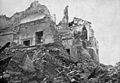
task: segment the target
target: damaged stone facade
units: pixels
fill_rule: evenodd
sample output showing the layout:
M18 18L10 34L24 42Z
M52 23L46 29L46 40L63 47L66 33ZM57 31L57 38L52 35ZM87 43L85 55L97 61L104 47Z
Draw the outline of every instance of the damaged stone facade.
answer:
M80 18L75 17L74 16L73 21L69 22L68 10L68 6L67 5L64 11L64 16L62 20L57 26L58 31L61 35L62 39L62 43L65 47L66 49L73 58L75 58L76 61L79 57L78 55L77 57L78 52L81 52L79 51L84 50L83 52L85 51L86 54L84 55L87 55L91 57L92 57L92 59L98 62L99 62L99 53L98 42L95 37L94 35L94 31L91 26L91 22L84 20Z
M35 28L37 25L34 27L34 26L36 22L38 25L40 22L41 21L42 23L41 24L44 22L42 21L46 19L43 18L47 17L51 17L50 13L48 9L45 5L41 5L38 1L34 1L36 2L31 3L30 7L28 7L25 11L14 13L16 14L12 14L14 15L10 17L6 17L5 15L1 15L0 18L0 41L1 39L0 44L2 47L5 43L6 45L6 42L12 42L14 41L14 37L16 42L16 37L15 39L16 35L14 35L19 33L17 33L20 28L21 31L20 27L23 27L25 24L25 27L28 27L29 24L29 28L31 25L35 30L38 28ZM33 30L29 31L31 29L30 27L27 31L28 31L31 33L33 32L31 31ZM21 40L20 39L18 44L21 44ZM44 23L48 23L47 21ZM33 45L32 43L29 45ZM39 21L36 20L41 20ZM47 24L46 25L47 27Z
M52 43L56 42L56 38L57 38L59 43L62 43L69 55L73 57L73 60L77 61L79 58L78 53L82 53L80 54L83 55L90 57L97 62L99 62L99 54L98 43L94 35L94 32L92 28L91 27L91 23L85 20L78 18L74 17L72 22L69 22L68 10L68 6L65 7L64 14L62 21L58 24L55 24L55 23L52 18L52 17L49 12L49 11L46 6L39 4L38 1L36 1L32 3L30 7L23 12L17 13L12 16L11 19L12 22L10 27L8 28L12 28L7 32L1 32L0 35L0 40L4 40L0 42L1 45L5 44L5 40L7 42L14 42L18 44L18 45L29 46L45 44ZM2 35L6 34L5 36ZM10 34L7 34L8 32Z
M19 25L15 27L17 31L16 30L16 34L14 34L14 39L12 40L18 44L21 44L25 46L29 46L41 44L45 44L52 43L54 42L53 37L53 35L51 29L51 24L53 24L49 17L45 17L45 18L30 22L29 22L22 24Z

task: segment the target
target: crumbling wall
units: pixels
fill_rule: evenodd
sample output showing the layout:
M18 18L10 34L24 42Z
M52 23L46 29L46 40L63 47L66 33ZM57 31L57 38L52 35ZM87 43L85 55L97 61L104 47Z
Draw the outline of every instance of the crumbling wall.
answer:
M59 23L57 27L58 27L57 30L58 28L58 32L62 34L62 38L63 38L62 40L63 44L65 47L69 47L71 52L70 51L70 55L77 59L78 59L78 56L76 56L77 54L77 46L81 46L85 49L83 50L86 50L86 53L88 53L87 55L92 57L92 59L98 62L99 62L98 44L96 39L94 35L94 32L91 26L91 23L85 20L78 18L74 17L72 22L70 22L68 23L68 27L64 26L62 26L64 25ZM95 50L92 50L92 52L87 50L91 47ZM79 44L80 42L81 44L81 45ZM67 42L70 41L72 42Z
M19 28L18 33L17 32L19 39L18 37L19 43L19 44L23 44L23 40L27 39L25 40L29 39L27 40L31 39L31 45L36 45L37 44L36 41L36 32L42 31L43 32L43 36L42 40L44 44L49 43L53 43L53 37L52 32L50 28L51 28L50 25L49 21L44 21L47 19L43 18L45 19L42 19L28 23L22 24L16 27L17 28Z
M6 15L1 15L0 18L0 33L6 33L4 34L11 32L13 32L14 27L19 25L20 24L26 23L40 19L43 19L45 17L51 17L50 13L48 9L45 5L41 5L38 1L33 1L35 2L31 3L30 8L29 6L26 10L19 12L18 12L14 14L10 17L4 16ZM6 41L11 41L12 37L11 39L9 38L7 37L9 36L4 36L6 40L7 39ZM19 42L20 40L19 41L15 40L15 42L20 43L22 42ZM2 38L1 41L1 43L3 39L4 40L0 35L0 38ZM27 31L30 32L32 31ZM30 37L31 39L31 36Z
M16 13L11 17L11 20L16 23L18 23L17 25L15 24L12 30L16 34L13 34L12 38L14 42L19 43L17 44L12 43L10 47L1 52L2 57L1 58L1 62L3 62L7 60L3 58L5 57L11 57L8 62L5 62L5 64L8 64L7 68L4 73L2 71L3 77L7 74L10 76L6 77L6 79L11 83L18 83L16 82L25 83L64 83L90 83L88 82L92 79L90 78L96 78L97 80L98 72L103 72L99 66L96 62L100 63L99 62L98 49L97 41L94 35L94 31L91 27L91 23L85 20L80 19L75 17L72 22L69 22L68 18L68 7L67 5L64 11L64 15L62 20L57 26L52 20L49 11L46 6L40 4L36 1L34 2L33 2L29 8L22 12ZM29 42L24 40L30 40L30 46L29 45L23 46L24 42ZM38 39L43 40L38 43L38 42L35 41ZM1 69L5 69L2 66ZM36 38L39 36L41 38ZM10 35L7 36L10 37Z

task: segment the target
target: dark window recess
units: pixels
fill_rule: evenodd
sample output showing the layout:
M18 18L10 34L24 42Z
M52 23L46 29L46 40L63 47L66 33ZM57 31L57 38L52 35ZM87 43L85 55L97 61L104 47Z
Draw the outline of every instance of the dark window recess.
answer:
M23 44L26 46L30 46L30 40L27 40L23 41Z
M67 52L70 56L70 49L66 49Z
M85 26L82 28L82 34L81 39L83 40L87 39L87 30Z
M75 21L73 21L69 23L69 27L72 26L73 26L74 22Z
M42 43L43 33L43 31L39 31L41 32L36 32L36 42L37 44Z

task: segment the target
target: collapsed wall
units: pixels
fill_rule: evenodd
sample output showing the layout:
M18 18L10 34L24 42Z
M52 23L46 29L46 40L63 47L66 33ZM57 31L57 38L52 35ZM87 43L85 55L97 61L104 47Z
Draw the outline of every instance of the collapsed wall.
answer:
M84 54L90 57L97 62L99 62L99 53L98 42L95 37L94 35L94 31L91 26L91 22L84 20L80 18L75 17L74 16L73 21L69 22L68 10L68 6L66 6L64 11L64 15L62 19L58 25L56 25L54 21L53 21L48 9L47 8L47 7L38 3L38 1L36 1L32 3L29 8L28 8L24 11L17 13L15 13L12 17L8 18L7 17L5 22L10 21L8 24L11 23L12 27L8 27L8 29L4 29L4 32L0 33L0 39L1 39L0 43L3 44L1 43L14 42L18 44L18 45L20 44L24 46L29 46L42 44L55 43L53 42L61 43L65 48L69 55L72 56L75 61L78 61L79 58L78 53ZM5 16L1 16L1 19L5 19ZM7 25L5 26L0 26L4 28L7 26ZM81 51L82 49L82 53Z
M17 18L11 20L19 19L19 20L15 22L19 22L19 24L15 24L12 30L13 30L14 33L12 34L13 38L10 42L11 42L10 46L5 47L3 46L4 49L0 49L2 57L0 58L4 63L4 61L9 64L3 67L8 69L4 70L11 75L10 80L8 80L12 83L13 82L20 82L24 81L24 83L31 80L37 80L37 82L42 82L46 79L51 79L55 81L54 83L58 83L54 80L58 79L55 77L58 77L65 76L68 82L68 83L71 82L72 77L68 74L72 74L76 75L78 73L82 77L78 79L84 79L82 78L88 79L91 73L99 62L99 52L98 43L94 35L94 31L91 26L91 22L78 18L73 18L73 21L69 22L68 9L68 5L65 9L64 12L64 16L61 22L57 25L55 23L51 18L51 17L48 10L44 6L39 4L35 0L35 2L31 4L30 8L29 8L22 12L14 14L12 18L16 17ZM40 16L42 12L42 17L36 20L36 16L40 14ZM81 74L81 73L86 75L82 76ZM2 39L3 35L0 35ZM6 59L9 58L10 56L10 59ZM5 30L4 33L6 33ZM37 33L37 38L36 36Z
M76 54L82 50L83 52L80 53L83 53L84 52L84 54L90 57L97 62L99 62L99 53L98 42L95 37L94 35L94 31L91 26L91 22L84 20L80 18L75 17L74 16L73 21L69 22L68 10L68 6L66 6L64 11L64 15L62 21L60 21L60 22L57 26L58 33L61 34L62 43L65 47L67 51L68 50L70 55L77 60L79 56Z
M8 17L5 15L1 15L0 18L0 41L1 39L0 44L2 47L5 43L10 42L12 42L14 38L14 34L16 34L16 32L14 31L16 28L15 27L20 25L21 24L29 23L29 26L33 26L28 22L30 22L45 18L46 17L51 17L50 13L48 9L45 5L40 4L38 1L33 1L35 2L31 3L30 8L29 6L26 10L19 12L18 12L14 14L10 17ZM34 26L34 22L32 23ZM26 27L25 25L24 27ZM18 28L16 29L18 30Z

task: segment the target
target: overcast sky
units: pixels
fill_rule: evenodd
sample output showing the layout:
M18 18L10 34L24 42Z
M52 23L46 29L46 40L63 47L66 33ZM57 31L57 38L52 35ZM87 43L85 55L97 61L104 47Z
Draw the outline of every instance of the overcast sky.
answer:
M64 7L67 5L69 5L69 14L70 20L74 18L72 17L78 17L89 21L92 22L92 26L95 32L95 35L97 39L99 42L99 52L100 62L106 64L112 65L119 61L120 61L120 0L38 0L40 3L47 6L51 13L52 14L56 14L57 20L57 22L61 20L62 19ZM16 12L22 11L29 7L30 3L35 0L0 0L0 15L2 14L6 14L7 16L11 16Z

